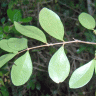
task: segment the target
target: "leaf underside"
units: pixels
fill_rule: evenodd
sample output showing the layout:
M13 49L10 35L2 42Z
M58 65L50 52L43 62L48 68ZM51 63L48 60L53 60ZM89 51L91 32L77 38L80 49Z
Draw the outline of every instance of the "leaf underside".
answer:
M24 26L16 22L14 22L15 27L17 31L26 36L40 41L44 43L47 43L47 41L44 33L38 28L34 26L27 26L29 25L25 26Z
M0 41L0 48L8 52L15 52L16 53L14 49L11 49L8 45L8 40L4 39Z
M25 38L10 38L8 41L8 46L12 49L18 51L28 48L27 43L27 39Z
M11 76L12 82L15 86L19 86L25 84L28 80L30 77L32 73L33 68L31 58L28 50L24 55L20 57L15 61L13 66L12 67L11 72Z
M50 35L59 40L63 41L64 33L64 28L62 23L58 15L54 12L47 8L44 8L40 11L39 16L39 21L42 28Z
M93 76L94 68L94 62L92 59L91 61L84 65L75 70L72 75L69 81L69 84L70 88L78 88L82 87L88 83L92 77Z
M64 47L62 46L52 57L49 63L48 69L49 75L52 80L57 83L63 82L67 77L69 73L70 69L70 65L66 55L64 51Z
M94 18L90 15L84 12L82 12L79 16L79 18L78 16L79 21L82 25L83 26L88 29L93 30L95 27L95 22Z

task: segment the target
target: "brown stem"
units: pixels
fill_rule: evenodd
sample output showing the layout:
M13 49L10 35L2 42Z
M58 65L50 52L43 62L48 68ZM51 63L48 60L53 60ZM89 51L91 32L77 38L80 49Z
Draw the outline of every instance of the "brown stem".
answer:
M71 43L80 43L89 44L96 45L96 43L92 42L83 41L79 40L76 40L72 41L62 42L56 43L52 43L48 44L48 43L44 45L37 46L25 49L17 53L19 54L23 52L28 50L35 49L43 47L52 46L57 45L61 45L62 44L63 45Z

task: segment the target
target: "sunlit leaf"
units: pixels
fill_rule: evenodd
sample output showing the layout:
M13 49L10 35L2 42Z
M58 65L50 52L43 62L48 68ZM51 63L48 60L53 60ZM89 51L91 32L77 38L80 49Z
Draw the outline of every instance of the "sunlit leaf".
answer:
M63 82L67 77L69 73L70 69L70 65L66 55L64 51L64 47L62 46L52 57L49 63L48 69L49 75L52 80L57 83Z
M63 41L64 32L64 28L62 23L58 15L49 9L45 8L44 8L40 11L39 16L39 21L42 28L49 34L55 38L60 40Z
M0 58L0 68L6 63L13 58L16 54L4 54L6 55L2 55Z
M27 39L25 38L10 38L8 41L8 45L11 49L19 51L27 48L28 47L27 44Z
M96 73L96 59L94 59L94 63L95 69L95 75Z
M94 60L91 60L91 61L84 65L75 70L72 75L69 81L69 84L70 88L78 88L82 87L88 83L92 77L94 70Z
M34 26L24 26L16 22L14 22L16 30L20 32L20 33L24 35L32 38L38 40L42 42L47 43L47 41L44 33L38 28Z
M30 77L32 73L33 68L31 58L29 52L28 50L24 55L20 57L15 61L13 67L12 65L11 76L12 81L15 86L19 86L25 84L28 80Z
M90 15L84 12L80 14L78 18L80 23L83 24L81 25L88 29L93 30L95 27L95 19Z
M15 50L11 49L8 45L8 40L4 39L0 41L0 48L8 52L15 52Z

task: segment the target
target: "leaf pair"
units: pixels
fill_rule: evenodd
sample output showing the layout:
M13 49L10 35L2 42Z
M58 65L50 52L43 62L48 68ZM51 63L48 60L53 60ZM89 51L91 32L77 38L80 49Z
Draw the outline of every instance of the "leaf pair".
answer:
M11 73L11 77L12 81L15 86L19 86L25 84L28 80L30 77L32 73L33 68L31 58L29 54L29 51L27 51L24 55L20 57L15 61L13 67L12 65ZM13 58L16 54L13 54L9 53L11 54L6 54L0 57L0 67L1 67L7 62Z
M7 62L13 58L18 52L19 51L27 48L28 47L27 44L27 39L23 38L18 39L20 38L11 38L8 40L4 39L0 41L0 48L8 52L13 52L13 54L11 53L3 55L0 57L0 67L1 67Z
M70 65L66 55L64 51L64 47L62 46L52 57L49 63L48 70L50 78L55 82L58 83L62 82L67 78L70 71ZM69 81L69 87L72 88L78 88L82 87L88 83L92 77L93 76L94 68L95 66L95 74L96 72L96 60L94 59L92 60L86 64L80 67L74 71Z
M39 16L39 21L42 28L50 35L59 40L63 41L64 32L64 28L62 23L58 15L52 11L46 8L44 8L40 11ZM14 23L16 30L20 32L20 33L24 35L40 41L44 43L48 43L47 42L46 38L43 32L38 28L34 26L25 26L21 25L15 21Z

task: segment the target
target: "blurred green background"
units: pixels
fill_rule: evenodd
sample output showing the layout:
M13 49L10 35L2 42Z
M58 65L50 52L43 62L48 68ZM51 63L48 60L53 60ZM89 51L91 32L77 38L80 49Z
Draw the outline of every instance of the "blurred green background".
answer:
M0 96L96 96L96 77L95 73L94 75L90 82L85 86L81 88L77 89L70 89L69 86L68 82L71 75L75 69L90 61L93 57L94 59L94 54L96 47L95 45L79 44L75 43L73 44L66 44L65 46L65 50L69 60L70 61L71 69L70 73L68 77L63 83L59 84L54 83L49 77L48 72L48 65L49 61L52 56L60 46L60 45L49 47L30 50L30 52L32 59L34 68L33 73L33 74L30 79L25 85L17 87L12 84L10 76L10 71L13 64L13 61L17 59L19 55L10 61L0 69ZM73 40L73 38L85 41L96 42L96 35L91 31L86 29L82 26L80 24L78 20L78 17L81 12L85 12L87 13L89 12L95 19L96 17L96 1L94 0L43 0L0 0L0 40L9 38L14 37L20 38L25 37L18 32L17 32L14 26L13 22L16 21L24 25L30 25L35 26L39 28L44 31L41 27L39 23L38 16L40 11L43 7L47 7L55 12L59 15L64 26L65 33L64 40L67 41ZM30 47L44 44L36 40L26 37L28 40L28 46ZM59 41L53 38L46 33L44 32L46 35L48 42L51 43L59 42ZM0 56L6 53L4 50L0 49ZM91 1L91 3L89 7L88 2ZM91 11L88 10L91 8Z

